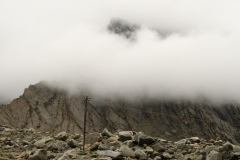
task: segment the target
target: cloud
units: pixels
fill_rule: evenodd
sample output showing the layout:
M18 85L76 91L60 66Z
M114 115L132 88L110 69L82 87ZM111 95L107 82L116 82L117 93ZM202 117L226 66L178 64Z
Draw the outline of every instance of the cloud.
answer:
M108 95L116 92L121 95L134 96L145 93L151 97L192 98L202 95L214 100L232 100L240 102L240 74L239 70L240 48L239 42L240 30L240 23L237 19L240 5L240 1L204 1L194 2L185 0L180 2L174 1L145 1L125 0L116 2L104 0L100 1L90 1L85 2L79 1L30 1L0 1L0 19L1 23L0 30L0 71L1 75L0 82L0 89L1 101L9 101L21 95L25 87L43 80L65 82L78 87L82 85L90 87L94 93ZM121 18L132 24L136 24L141 27L136 33L136 41L130 41L123 37L109 32L107 26L112 18ZM160 38L155 30L168 34L167 38Z

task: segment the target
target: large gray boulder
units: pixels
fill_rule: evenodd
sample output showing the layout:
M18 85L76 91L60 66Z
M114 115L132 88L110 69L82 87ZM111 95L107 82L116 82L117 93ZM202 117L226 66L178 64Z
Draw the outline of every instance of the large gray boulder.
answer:
M102 132L102 136L104 136L111 137L113 134L105 128Z
M128 140L123 143L123 144L129 147L130 148L134 147L135 144L134 144L132 140Z
M73 139L72 139L68 141L68 146L72 148L76 148L78 145L77 141Z
M110 149L111 150L115 150L120 147L121 147L122 143L123 142L118 141L114 141L107 144L107 145Z
M152 147L155 151L160 152L164 152L166 150L164 146L159 142L156 142L156 143L152 145Z
M118 133L119 139L119 141L125 142L123 141L131 140L133 135L133 132L131 131L121 131Z
M153 159L156 160L161 160L161 157L157 156Z
M100 142L102 139L102 137L100 133L96 132L92 133L91 133L86 136L86 143L91 144L95 143L96 142Z
M197 137L192 137L188 139L191 141L189 142L194 143L200 143L200 139Z
M92 151L97 150L99 145L100 145L100 142L95 142L92 146L91 144L90 151Z
M173 143L176 145L185 145L187 141L187 139L182 139L176 142Z
M207 156L206 160L222 160L222 154L214 150L210 151L210 152Z
M225 151L233 151L233 145L229 143L225 143L222 147L221 149Z
M102 143L98 146L98 150L109 150L110 149L106 144L102 144Z
M238 145L233 145L233 151L236 152L240 152L240 146Z
M38 149L40 150L37 150L34 154L29 156L28 160L47 160L47 151L42 149Z
M230 159L230 157L232 157L231 151L232 153L233 149L233 145L230 143L226 143L221 147L219 147L219 151L222 155L223 159Z
M213 150L219 152L219 147L212 145L210 146L208 146L203 149L204 152L206 152L206 154L211 153L209 152Z
M163 152L162 156L166 159L172 159L172 155L167 152Z
M121 152L114 151L108 150L100 151L99 149L97 152L98 155L103 156L107 156L112 158L116 158L120 156L121 154Z
M112 137L108 138L106 142L107 144L114 141L118 141L119 137L117 136L110 136Z
M134 142L135 140L139 146L143 146L144 144L149 145L155 142L155 141L152 137L148 136L141 132L137 132L139 133L135 134L134 138Z
M66 132L61 132L57 134L56 137L58 139L64 141L68 138L68 136Z
M135 153L132 149L128 147L123 145L122 147L121 145L120 151L121 151L123 156L130 157L135 157Z
M42 138L42 139L35 142L34 144L37 148L41 148L42 147L47 143L53 140L53 138L49 137L46 137Z
M135 151L135 154L136 158L140 159L141 160L146 160L147 158L147 154L143 151L139 149Z
M47 150L51 151L54 152L52 151L57 151L58 150L58 146L54 143L52 143L47 146Z

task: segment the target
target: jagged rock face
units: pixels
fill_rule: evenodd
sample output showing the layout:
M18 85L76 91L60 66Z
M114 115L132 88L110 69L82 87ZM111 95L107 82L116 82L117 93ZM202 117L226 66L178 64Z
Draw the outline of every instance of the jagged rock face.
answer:
M204 103L196 103L184 101L180 102L168 101L139 100L138 102L131 102L124 100L97 100L97 98L92 97L91 103L88 107L87 120L87 132L97 132L101 131L105 128L107 128L111 131L124 130L129 130L144 131L147 135L156 136L171 140L178 140L187 137L197 136L202 138L209 139L218 137L224 140L228 140L234 143L240 143L240 125L240 106L231 104L231 105L216 106ZM11 102L11 103L0 108L0 125L10 125L19 128L31 127L41 131L55 132L54 133L65 131L72 133L82 133L83 129L83 118L84 108L81 97L68 96L66 92L51 88L39 82L38 84L29 86L29 88L25 89L24 94Z

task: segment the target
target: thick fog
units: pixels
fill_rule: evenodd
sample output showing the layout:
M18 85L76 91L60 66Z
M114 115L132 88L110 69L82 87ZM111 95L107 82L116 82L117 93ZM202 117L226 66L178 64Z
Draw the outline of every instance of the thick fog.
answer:
M58 0L26 1L10 0L0 2L0 103L7 103L22 94L25 88L42 80L56 83L75 91L79 88L86 87L90 88L92 92L102 95L140 96L145 95L155 98L167 97L174 98L186 98L193 99L197 97L206 97L215 101L240 101L240 1L236 0L229 1L217 0L195 1L175 1L171 0L163 1L131 0L111 1L103 0L99 1L93 0L84 1L74 0L66 1ZM107 26L112 18L119 18L133 24L139 25L140 29L136 31L135 40L130 40L122 36L109 32ZM156 30L167 35L165 38L161 38Z

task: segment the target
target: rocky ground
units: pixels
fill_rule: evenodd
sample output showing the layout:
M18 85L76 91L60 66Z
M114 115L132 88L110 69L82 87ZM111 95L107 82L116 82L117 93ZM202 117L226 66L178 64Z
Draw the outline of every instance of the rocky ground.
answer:
M166 159L177 160L236 160L240 159L240 146L221 140L217 137L216 139L206 140L195 137L187 138L174 142L155 137L150 137L142 132L128 131L119 131L115 133L112 133L105 129L101 133L95 132L87 134L86 139L85 151L83 151L83 137L80 133L74 134L70 134L65 132L61 132L53 135L47 132L41 133L36 131L32 128L26 129L15 129L9 126L1 125L0 128L0 160L15 159L41 160L54 159L64 160L70 159L112 160L110 159L117 160L166 160Z

